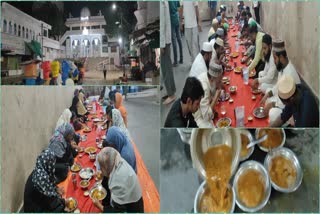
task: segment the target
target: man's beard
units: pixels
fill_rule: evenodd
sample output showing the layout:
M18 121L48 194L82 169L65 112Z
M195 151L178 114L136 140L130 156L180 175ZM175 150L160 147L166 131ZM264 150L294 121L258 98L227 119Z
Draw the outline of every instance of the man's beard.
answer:
M268 53L264 58L266 62L269 62L271 54L271 51L269 49Z
M210 60L205 60L205 63L208 70L209 68Z
M279 62L276 66L276 67L279 72L283 69L283 65Z

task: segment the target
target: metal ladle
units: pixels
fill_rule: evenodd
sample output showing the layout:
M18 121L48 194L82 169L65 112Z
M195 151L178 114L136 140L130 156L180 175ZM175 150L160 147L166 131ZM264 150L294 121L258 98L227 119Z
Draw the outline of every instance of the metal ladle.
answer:
M267 134L265 135L259 139L258 140L252 141L247 145L247 149L251 147L264 141L267 139L268 135Z

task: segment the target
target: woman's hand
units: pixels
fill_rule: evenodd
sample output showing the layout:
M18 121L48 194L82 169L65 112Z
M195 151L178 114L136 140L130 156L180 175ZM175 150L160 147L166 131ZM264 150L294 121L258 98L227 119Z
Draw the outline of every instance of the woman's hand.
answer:
M96 199L92 198L92 201L95 206L102 211L103 211L103 206L100 201L99 201Z

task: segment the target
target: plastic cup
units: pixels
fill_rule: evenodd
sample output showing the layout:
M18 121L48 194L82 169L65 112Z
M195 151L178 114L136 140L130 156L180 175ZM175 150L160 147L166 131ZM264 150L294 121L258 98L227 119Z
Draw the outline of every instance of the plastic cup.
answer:
M246 66L244 69L243 67L243 80L245 85L248 85L249 81L249 70Z

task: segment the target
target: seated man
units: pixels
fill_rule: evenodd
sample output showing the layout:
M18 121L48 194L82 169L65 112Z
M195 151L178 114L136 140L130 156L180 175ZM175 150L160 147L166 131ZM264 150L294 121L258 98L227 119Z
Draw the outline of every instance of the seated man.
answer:
M203 73L201 74L197 77L200 81L202 85L202 87L204 91L204 96L201 100L200 104L200 108L193 115L199 128L208 128L213 127L213 123L212 121L214 117L214 107L220 95L221 89L218 89L221 87L222 73L223 73L222 66L213 61L210 62L209 70L207 73Z
M276 120L271 123L270 126L277 127L281 126L293 116L294 121L290 124L296 127L319 127L319 112L318 105L314 97L306 87L302 85L297 85L292 77L288 75L283 75L279 81L277 86L278 90L278 95L282 102L284 103L285 107L281 114L276 119Z
M198 54L193 63L190 71L190 75L188 76L197 76L202 73L204 72L205 74L208 70L210 61L212 56L213 46L208 42L204 42L200 53Z
M262 39L262 49L264 60L266 64L265 65L264 70L259 73L259 78L254 79L251 84L252 89L256 89L260 87L261 91L265 94L267 89L272 87L276 84L277 80L278 73L274 61L272 54L271 56L272 50L272 39L270 35L266 34L265 34Z
M258 32L257 26L255 23L251 23L250 25L249 23L249 37L253 44L255 44L255 52L253 61L251 63L248 68L250 70L248 71L256 70L257 74L258 75L260 71L262 71L264 68L265 64L262 60L262 38L264 35L264 33Z
M292 77L295 81L296 84L301 84L300 78L295 68L288 58L286 50L284 41L280 40L276 40L271 43L273 43L272 52L274 60L278 73L278 80L276 81L279 81L282 75L288 75ZM284 108L284 104L281 101L278 96L278 91L276 86L275 86L272 88L267 89L265 94L262 100L261 99L261 104L264 104L265 111L270 113L269 114L269 118L271 125L275 119L279 116Z
M199 108L201 98L205 95L201 84L199 80L195 77L188 77L182 92L181 99L176 100L168 114L165 122L164 127L183 127L187 128L189 127L196 128L198 127L196 123L192 114L196 112Z
M216 33L219 23L217 19L216 18L212 20L212 26L209 31L208 34L208 38L209 38L214 34Z

